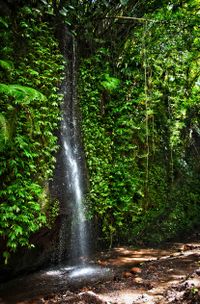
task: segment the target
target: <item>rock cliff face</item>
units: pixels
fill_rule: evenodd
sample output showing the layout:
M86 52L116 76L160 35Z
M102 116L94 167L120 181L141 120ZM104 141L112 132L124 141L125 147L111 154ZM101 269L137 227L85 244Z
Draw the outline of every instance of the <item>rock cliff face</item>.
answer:
M59 232L59 228L60 224L58 218L53 229L43 228L37 233L32 236L30 241L35 247L30 249L24 248L20 248L16 253L12 254L10 259L8 265L0 264L0 282L4 282L21 274L31 272L43 267L49 266L53 261L56 253L57 247L57 236Z
M52 200L58 200L60 208L58 217L51 229L43 228L31 237L31 242L36 247L31 249L19 249L11 258L8 266L0 265L0 280L8 279L21 273L25 273L53 264L58 264L64 260L67 261L72 258L71 249L71 231L74 200L69 171L70 171L69 165L64 157L63 136L63 126L61 121L61 125L57 135L60 148L56 156L56 164L54 177L49 186ZM80 124L80 117L76 93L77 56L74 46L73 38L68 32L66 28L62 26L58 31L57 37L59 38L61 51L66 61L65 76L60 90L64 97L64 101L60 108L62 119L66 121L68 130L65 134L76 158L77 164L79 168L80 180L80 185L83 195L86 193L87 185L87 173L81 137ZM0 251L4 248L2 243Z

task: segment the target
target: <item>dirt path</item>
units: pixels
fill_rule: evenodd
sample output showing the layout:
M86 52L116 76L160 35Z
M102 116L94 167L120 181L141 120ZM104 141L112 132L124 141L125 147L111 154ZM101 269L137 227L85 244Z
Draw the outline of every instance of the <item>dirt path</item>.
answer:
M46 297L41 297L28 301L16 302L29 304L34 303L46 303L51 304L55 303L88 304L175 304L196 304L200 303L200 243L191 243L185 244L177 243L161 249L156 249L152 248L144 249L125 248L125 247L116 248L109 252L102 252L98 257L95 262L103 267L106 266L114 270L114 276L105 281L97 281L93 284L88 283L79 290L68 290Z
M191 287L195 297L199 290L197 290L200 286L200 243L191 243L189 244L174 244L167 249L145 249L133 250L129 248L116 248L111 256L109 256L99 262L111 267L114 266L118 268L118 274L116 277L115 282L105 283L96 287L95 291L104 301L128 304L136 303L141 304L146 303L150 304L159 303L169 303L176 299L177 300L183 296L183 291ZM176 286L180 289L181 294L177 289L176 291ZM199 298L199 302L195 302L200 303L200 296Z

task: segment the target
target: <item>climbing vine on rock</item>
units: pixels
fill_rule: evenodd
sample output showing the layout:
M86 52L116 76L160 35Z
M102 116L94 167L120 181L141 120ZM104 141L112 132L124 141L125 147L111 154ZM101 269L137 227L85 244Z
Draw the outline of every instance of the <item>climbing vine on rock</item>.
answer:
M99 219L99 223L110 242L122 240L130 241L141 240L158 242L176 235L197 225L199 220L199 208L198 204L200 196L198 184L199 166L199 90L199 42L198 15L194 15L194 7L188 2L181 6L167 5L154 13L146 16L146 21L134 28L132 33L123 46L112 48L101 48L91 57L83 61L80 71L80 97L83 120L83 134L90 179L90 193L89 197L92 211ZM115 58L113 63L113 53Z
M2 17L0 21L2 46L0 56L0 81L1 111L0 122L1 134L0 139L1 145L0 154L2 187L0 193L0 235L3 242L4 257L6 262L11 251L15 251L20 246L30 246L28 237L46 223L46 213L48 209L49 194L48 189L48 180L52 177L55 161L55 153L57 149L57 140L55 133L60 118L59 107L62 97L58 92L63 72L63 59L58 49L58 44L54 37L52 28L46 23L42 21L41 14L39 10L25 6L18 11L13 20L8 17Z

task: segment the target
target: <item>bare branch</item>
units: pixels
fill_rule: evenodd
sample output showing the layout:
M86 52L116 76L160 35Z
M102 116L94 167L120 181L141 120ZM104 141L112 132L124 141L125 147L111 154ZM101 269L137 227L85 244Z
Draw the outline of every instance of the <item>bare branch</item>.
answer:
M157 20L142 18L135 17L121 16L113 16L111 17L109 16L104 17L107 19L119 19L128 20L132 20L137 21L144 22L151 21L149 22L154 22Z

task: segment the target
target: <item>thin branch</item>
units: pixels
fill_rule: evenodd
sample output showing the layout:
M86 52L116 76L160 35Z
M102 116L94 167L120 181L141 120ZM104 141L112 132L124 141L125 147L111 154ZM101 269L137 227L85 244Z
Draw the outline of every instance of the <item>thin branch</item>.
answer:
M105 19L116 19L131 20L143 22L148 22L146 21L154 22L158 20L148 19L136 17L120 16L110 16L112 17L108 16L105 16Z
M147 202L148 205L148 200L149 184L148 186L149 178L149 156L150 152L149 141L149 118L148 111L149 107L148 96L148 82L147 67L148 61L147 63L148 58L147 53L145 41L147 30L147 21L145 24L145 30L143 36L143 43L142 41L143 47L143 56L144 74L144 83L145 103L145 116L146 138L147 153L146 164L146 175L145 182L146 192L147 198L146 196Z

